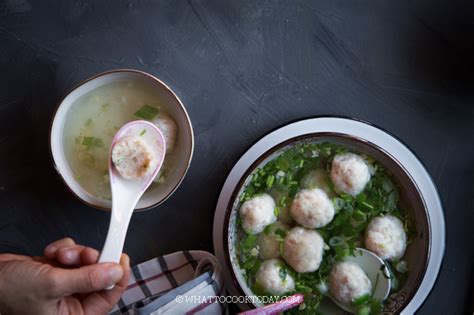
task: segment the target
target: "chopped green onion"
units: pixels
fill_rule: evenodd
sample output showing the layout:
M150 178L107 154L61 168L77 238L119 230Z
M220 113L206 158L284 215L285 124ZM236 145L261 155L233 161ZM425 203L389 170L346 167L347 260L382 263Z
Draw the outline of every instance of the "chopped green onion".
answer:
M160 110L156 108L146 104L140 108L140 109L133 114L136 116L142 118L146 120L150 120L154 118L158 115L159 111Z
M146 129L143 129L140 133L139 135L142 136L146 133Z
M104 145L104 144L103 140L99 138L95 138L94 141L94 146L99 147L103 147Z
M267 225L264 230L264 234L267 235L269 235L271 233L272 225Z
M101 108L103 113L104 112L110 107L110 104L108 103L104 103L105 104L102 104Z
M283 207L286 206L286 198L287 198L286 196L282 196L279 202L279 205Z
M296 290L300 292L307 293L311 293L312 291L313 290L309 287L300 283L297 283L296 286Z
M253 247L254 243L255 244L257 237L256 235L250 234L249 234L245 240L244 245L245 248L249 248Z
M275 178L275 176L273 175L271 175L267 177L266 184L268 189L270 189L273 185Z
M368 294L366 294L357 298L352 301L352 304L357 306L360 305L364 304L368 302L370 298L370 295Z
M364 201L363 203L362 201L362 205L366 206L368 208L373 210L374 208L372 205Z
M85 146L86 146L87 150L88 150L92 147L103 147L104 145L104 143L102 139L93 137L84 137L81 144Z
M366 305L362 305L359 309L358 307L356 314L359 315L370 315L371 311L371 310L370 306Z
M287 236L286 235L287 233L283 230L279 228L278 228L274 231L274 235L275 234L283 238Z
M302 168L304 164L304 160L300 160L299 164L299 168Z
M377 314L381 313L381 312L383 308L383 301L376 299L372 299L370 303L370 307L372 315L373 314Z
M355 220L356 219L358 221L365 221L366 219L366 214L360 210L356 210L353 214Z
M277 218L278 217L280 213L280 209L277 205L274 209L274 214Z
M367 197L368 196L364 193L359 194L356 198L357 202L360 202L361 203L365 201Z

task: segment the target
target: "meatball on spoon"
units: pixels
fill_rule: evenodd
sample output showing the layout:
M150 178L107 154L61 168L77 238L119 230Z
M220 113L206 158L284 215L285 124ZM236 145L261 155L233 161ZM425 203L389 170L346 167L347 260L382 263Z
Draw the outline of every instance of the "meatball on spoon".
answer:
M389 296L391 285L391 281L389 277L389 272L383 260L375 254L363 248L356 248L355 256L348 256L345 261L357 264L365 273L370 281L372 290L371 294L373 298L380 300L385 300ZM355 313L359 303L364 301L364 296L353 296L354 300L351 306L342 302L335 297L344 293L351 295L356 293L358 285L357 280L348 280L352 276L343 274L335 275L331 272L330 281L329 296L333 302L346 311L351 313ZM345 279L344 281L340 281L340 279Z
M109 159L109 172L112 195L112 208L110 224L106 240L98 262L119 262L131 216L140 198L156 177L163 163L166 150L166 143L160 130L153 124L146 121L140 120L125 124L116 134L112 141Z

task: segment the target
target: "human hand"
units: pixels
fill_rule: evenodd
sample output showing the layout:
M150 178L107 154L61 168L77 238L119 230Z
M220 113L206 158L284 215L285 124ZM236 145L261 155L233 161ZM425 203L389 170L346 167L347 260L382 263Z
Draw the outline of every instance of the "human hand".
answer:
M7 254L0 254L0 313L4 315L13 313L19 314L105 314L110 311L120 298L127 286L130 272L129 259L124 253L121 258L120 264L110 263L103 263L97 264L99 253L94 249L76 244L71 238L65 238L48 245L45 249L43 257L35 257ZM116 285L112 290L103 290L114 284Z

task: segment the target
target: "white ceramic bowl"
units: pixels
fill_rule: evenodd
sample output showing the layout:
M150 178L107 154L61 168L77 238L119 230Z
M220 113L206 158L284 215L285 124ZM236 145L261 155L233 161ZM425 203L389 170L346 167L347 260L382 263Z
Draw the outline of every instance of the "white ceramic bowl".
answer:
M99 198L84 190L75 178L64 151L63 138L67 113L77 99L97 88L110 83L123 80L143 81L155 88L160 97L166 104L168 114L174 119L178 126L178 131L175 148L178 160L174 169L163 184L150 186L138 203L136 210L144 210L157 206L169 198L182 182L191 162L194 146L194 137L191 122L184 106L176 94L164 83L154 76L141 71L126 69L119 69L101 73L86 80L71 90L60 102L53 119L50 134L50 148L55 168L66 185L80 200L93 207L106 210L111 210L111 201Z
M272 152L283 143L292 142L296 138L318 133L334 133L350 135L357 138L363 139L379 148L388 155L395 158L398 162L411 177L413 182L419 191L418 195L425 201L426 216L423 211L416 211L422 222L424 216L428 222L429 231L420 226L425 232L421 238L430 239L428 252L426 256L412 243L407 253L418 267L424 265L423 259L427 257L427 264L425 272L415 272L423 275L414 295L409 292L405 294L398 294L385 306L391 310L383 314L391 314L412 315L421 306L434 286L440 270L444 255L445 249L446 229L442 204L436 187L430 175L422 163L410 149L399 140L385 131L370 124L353 119L338 117L318 117L297 121L281 127L264 136L248 149L237 162L230 172L222 188L217 204L214 219L213 239L215 253L221 263L227 289L230 295L250 295L252 291L237 279L240 275L234 269L228 258L232 256L229 251L229 244L234 244L229 238L229 228L236 225L229 224L229 208L235 199L235 193L239 191L243 178L247 178L249 169L253 169L261 163L262 156L268 156L268 151ZM331 303L323 303L324 307L323 314L346 314ZM245 310L255 306L239 303L240 307ZM366 152L381 162L375 153ZM422 245L427 242L417 242Z

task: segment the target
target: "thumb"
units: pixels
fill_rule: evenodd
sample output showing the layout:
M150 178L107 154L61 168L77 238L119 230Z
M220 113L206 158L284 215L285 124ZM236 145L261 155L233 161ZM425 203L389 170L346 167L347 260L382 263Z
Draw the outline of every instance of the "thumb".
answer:
M51 272L51 288L57 297L77 293L88 293L102 290L118 282L122 279L124 273L123 269L119 264L113 263L102 263L82 267L75 269L70 269L54 268Z

